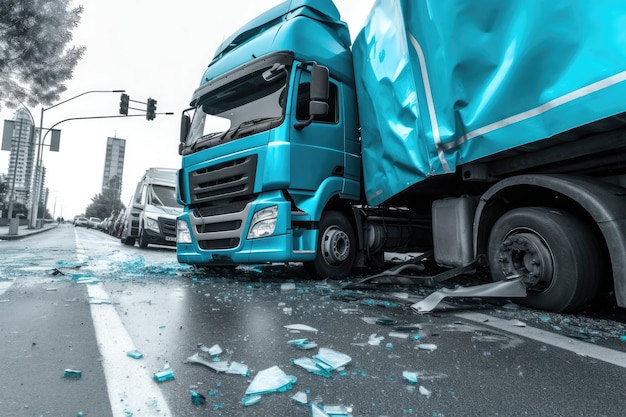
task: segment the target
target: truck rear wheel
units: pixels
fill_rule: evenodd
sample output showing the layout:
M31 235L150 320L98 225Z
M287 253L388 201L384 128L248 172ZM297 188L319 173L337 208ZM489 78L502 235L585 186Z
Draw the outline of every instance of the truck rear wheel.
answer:
M494 225L490 235L488 253L491 273L493 280L502 280L511 276L520 275L527 286L527 297L516 300L520 305L558 312L571 312L581 308L596 295L599 287L599 277L602 272L602 258L597 240L589 226L571 214L557 209L538 207L527 207L512 210L501 216Z
M316 257L313 262L305 263L305 267L308 272L320 278L329 278L338 279L343 278L349 274L354 264L356 247L353 227L349 221L342 213L335 211L328 211L323 214L319 226L318 248Z

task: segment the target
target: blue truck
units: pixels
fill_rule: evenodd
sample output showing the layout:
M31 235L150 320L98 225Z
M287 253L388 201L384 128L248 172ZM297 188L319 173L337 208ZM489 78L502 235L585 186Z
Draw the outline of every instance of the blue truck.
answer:
M626 3L603 0L588 2L511 0L502 2L488 0L431 2L410 0L376 1L353 45L348 29L332 0L290 0L278 5L249 22L219 46L182 116L179 151L183 164L178 173L178 201L185 207L177 222L177 255L179 262L203 268L277 262L301 262L315 277L341 279L357 267L382 264L386 252L428 252L439 267L457 269L480 263L495 282L520 277L528 294L518 302L533 308L564 312L581 310L599 294L611 294L619 307L626 307L626 45L622 22L626 16Z

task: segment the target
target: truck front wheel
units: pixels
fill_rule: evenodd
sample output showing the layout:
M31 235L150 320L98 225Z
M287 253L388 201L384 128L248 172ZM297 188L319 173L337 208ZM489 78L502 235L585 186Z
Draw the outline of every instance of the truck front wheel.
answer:
M327 278L338 279L343 278L349 274L354 264L356 247L355 242L355 235L352 225L349 221L342 213L335 211L328 211L323 214L319 226L319 235L317 253L315 260L313 262L305 263L305 268L312 274L320 278Z
M142 248L147 248L149 243L148 238L143 227L144 226L141 226L139 232L139 247Z
M602 269L602 258L597 240L589 226L571 214L557 209L538 207L526 207L512 210L502 215L495 224L489 237L488 254L491 273L493 280L502 280L508 277L521 276L527 288L527 297L515 301L528 307L559 312L569 312L578 310L594 297L599 288L599 279Z

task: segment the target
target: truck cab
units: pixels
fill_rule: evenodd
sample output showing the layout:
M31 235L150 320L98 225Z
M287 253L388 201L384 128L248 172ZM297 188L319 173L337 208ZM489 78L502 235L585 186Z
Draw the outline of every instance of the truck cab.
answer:
M132 246L137 241L141 248L145 248L151 244L174 246L176 242L176 234L175 229L176 217L182 212L182 208L178 203L176 197L176 178L177 170L166 168L149 168L139 181L128 208L121 237L122 243Z
M201 266L294 261L312 262L315 258L319 235L319 225L324 208L338 200L359 201L361 172L356 103L348 29L332 2L306 0L283 3L260 16L223 43L203 75L200 86L193 95L190 109L183 114L181 142L182 168L179 173L179 199L186 209L178 219L177 257L180 262Z

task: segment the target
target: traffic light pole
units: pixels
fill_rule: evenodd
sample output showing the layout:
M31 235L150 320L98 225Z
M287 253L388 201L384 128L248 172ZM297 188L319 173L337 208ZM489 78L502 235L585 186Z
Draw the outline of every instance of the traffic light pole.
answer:
M46 108L42 107L41 110L40 123L37 147L37 151L33 192L31 205L29 227L31 229L35 229L37 225L36 223L38 214L39 202L43 179L40 171L42 170L41 163L43 151L42 148L45 135L42 138L44 112L65 103L90 93L122 93L126 90L121 90L90 90L69 98ZM54 127L62 122L59 122L52 127ZM51 128L47 130L49 132Z

